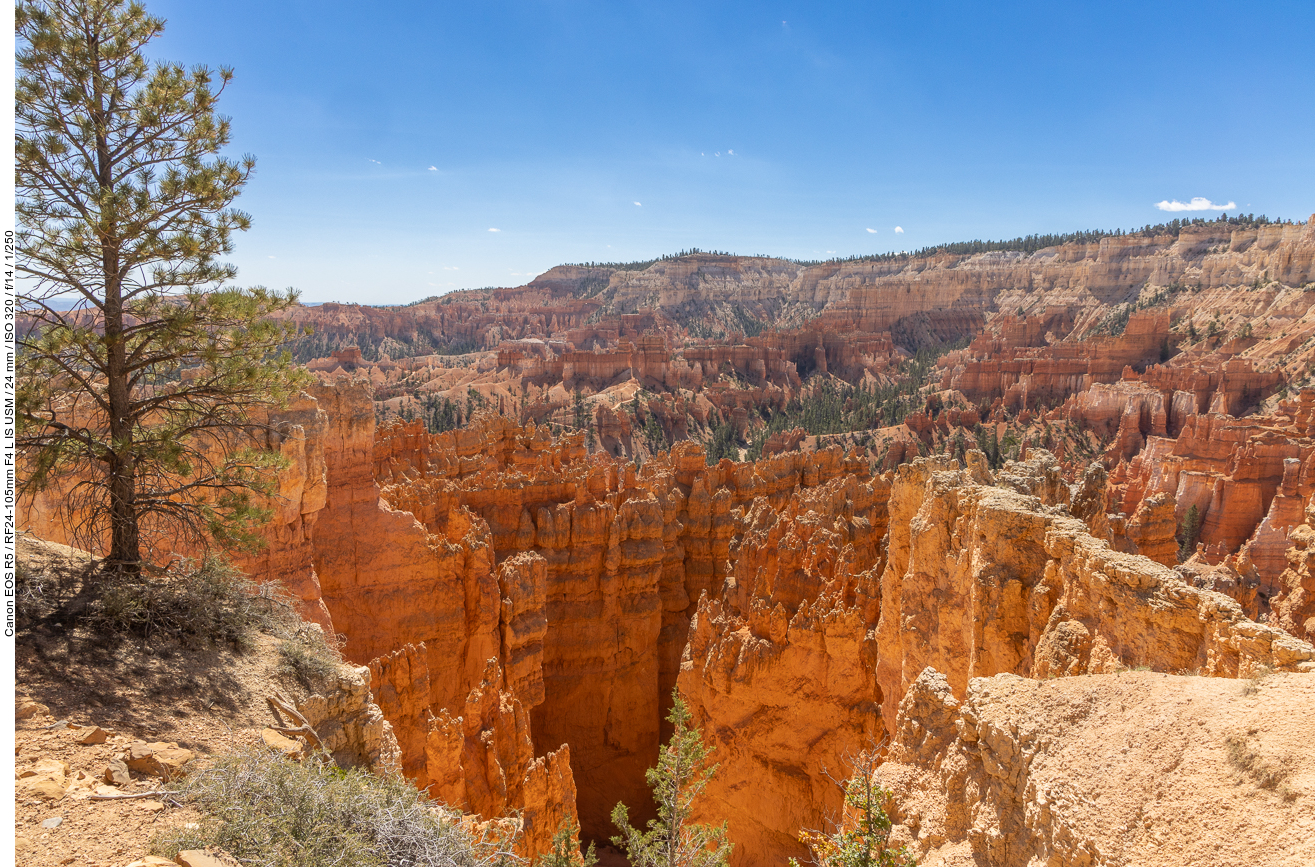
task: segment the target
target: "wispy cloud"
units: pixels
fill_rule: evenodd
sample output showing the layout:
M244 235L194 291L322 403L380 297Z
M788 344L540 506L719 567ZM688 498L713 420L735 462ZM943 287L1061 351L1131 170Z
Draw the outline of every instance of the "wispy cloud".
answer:
M735 154L733 150L728 149L727 154L728 152L728 155L734 156Z
M271 259L276 259L276 256L272 255L269 255L268 258Z
M501 231L499 228L490 228L486 231L494 233L497 233Z
M640 202L636 201L632 203L638 207L642 207L642 205Z
M894 226L894 232L898 234L903 234L905 230L900 226L896 226L895 228Z
M444 266L442 270L449 271L455 271L459 270L459 267L455 266Z
M377 165L381 165L383 164L379 161L368 157L368 161Z
M432 165L428 167L428 171L438 171L436 166Z
M1156 203L1155 207L1160 210L1172 212L1217 210L1221 211L1234 209L1237 207L1235 201L1230 201L1226 204L1217 204L1204 197L1194 197L1188 202L1181 202L1177 200L1167 200Z
M877 230L870 228L866 228L865 230L867 233L876 234Z

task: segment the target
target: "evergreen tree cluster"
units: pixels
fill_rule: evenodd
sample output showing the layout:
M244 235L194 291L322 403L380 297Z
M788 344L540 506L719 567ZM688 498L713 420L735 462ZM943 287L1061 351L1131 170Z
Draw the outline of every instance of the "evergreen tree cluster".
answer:
M1272 219L1265 215L1241 214L1230 216L1221 213L1216 219L1196 218L1179 218L1163 223L1125 230L1082 230L1066 233L1032 234L1005 240L974 240L927 246L915 250L819 259L793 259L756 253L759 258L774 258L804 266L838 262L889 261L931 256L937 254L970 255L989 252L1021 252L1027 254L1068 243L1096 243L1105 238L1130 236L1150 238L1166 235L1177 237L1184 228L1209 224L1224 226L1230 229L1245 229L1274 224L1292 224L1292 220ZM574 266L614 270L642 271L660 262L671 261L694 255L706 255L736 257L740 255L724 251L706 251L699 248L692 248L652 259L627 262L591 262L573 263Z
M411 337L387 337L377 339L367 332L350 332L334 334L320 332L300 334L283 346L289 351L296 362L303 364L312 360L329 356L331 352L353 346L358 346L365 361L377 362L385 355L394 359L428 355L459 355L478 350L480 346L473 339L462 337L446 339L418 331Z
M712 432L712 438L707 447L706 461L709 466L714 466L723 458L727 458L733 461L739 461L739 446L733 425L727 421L715 426Z
M830 377L813 377L806 393L791 400L784 409L776 411L767 410L766 424L752 438L747 457L754 460L760 457L767 439L773 434L795 428L802 428L810 435L836 434L897 425L922 406L921 390L933 378L937 360L949 347L925 347L900 365L893 382L872 386L853 386Z

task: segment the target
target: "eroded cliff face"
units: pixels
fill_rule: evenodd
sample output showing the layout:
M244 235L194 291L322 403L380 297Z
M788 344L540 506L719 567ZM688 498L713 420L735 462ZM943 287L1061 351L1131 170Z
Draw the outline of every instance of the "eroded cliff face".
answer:
M702 819L731 822L735 864L759 864L807 854L796 840L797 830L841 809L840 793L831 778L848 755L881 738L880 694L875 681L876 644L873 632L879 611L879 582L887 480L880 478L860 482L850 476L795 493L778 511L760 498L747 511L735 561L720 598L706 594L700 599L683 659L678 688L714 749L719 768L698 808Z
M893 841L908 845L924 867L1124 864L1157 865L1298 865L1308 863L1312 827L1307 802L1315 788L1315 773L1308 745L1315 732L1307 707L1315 700L1315 674L1275 674L1251 681L1136 672L1044 680L1002 674L970 681L963 696L956 696L945 676L930 668L921 673L900 703L894 741L875 778L892 791Z
M407 772L432 790L457 795L461 777L471 809L497 814L515 799L478 797L470 769L490 765L465 759L456 777L451 769L458 730L478 742L467 708L473 696L490 696L488 660L495 658L503 704L524 709L534 755L545 757L565 743L577 778L580 819L587 836L610 836L610 809L622 800L642 811L649 798L643 772L653 763L698 598L720 598L732 565L744 550L752 563L760 547L738 545L749 509L760 523L800 492L815 491L829 514L844 514L846 540L834 553L874 566L885 530L884 488L871 478L867 460L835 449L811 454L795 452L752 464L708 466L699 446L684 443L640 469L604 453L589 455L580 434L553 439L545 430L489 415L468 429L431 436L416 425L392 425L375 436L367 383L340 380L319 392L332 420L325 450L330 492L317 535L317 568L350 657L371 663L381 704L397 731ZM525 726L517 711L478 727L520 745ZM502 749L497 766L519 770L521 759Z
M1237 677L1265 669L1315 671L1315 649L1282 630L1252 622L1232 598L1191 586L1173 571L1142 556L1116 552L1067 511L1069 491L1045 471L1054 461L1039 457L1028 464L1007 466L1000 476L1010 487L997 486L981 464L964 471L951 459L920 459L898 470L891 491L888 563L882 577L882 607L877 632L877 682L886 698L881 710L888 729L893 729L898 700L926 667L944 673L956 695L962 696L969 680L1005 672L1039 679L1147 667L1159 671Z
M648 795L642 772L654 762L671 689L678 685L721 764L700 814L729 821L738 865L804 854L795 837L841 807L832 777L850 756L894 730L897 704L925 666L941 668L959 697L973 678L1004 672L1040 679L1138 668L1227 676L1315 667L1315 649L1280 630L1251 622L1233 599L1194 586L1147 557L1117 551L1090 531L1106 532L1104 475L1091 472L1070 489L1056 460L1042 450L993 474L976 451L963 465L947 457L914 460L891 475L872 475L870 459L831 451L787 452L755 463L707 465L701 448L685 443L638 469L604 452L589 454L580 434L550 437L544 429L489 415L463 430L430 436L417 424L395 424L375 433L367 383L340 380L320 392L330 419L325 451L329 493L317 535L317 570L349 655L369 661L378 702L397 733L406 772L433 793L489 819L519 811L529 840L549 840L554 823L577 808L585 837L606 838L612 831L606 815L618 800L642 810Z

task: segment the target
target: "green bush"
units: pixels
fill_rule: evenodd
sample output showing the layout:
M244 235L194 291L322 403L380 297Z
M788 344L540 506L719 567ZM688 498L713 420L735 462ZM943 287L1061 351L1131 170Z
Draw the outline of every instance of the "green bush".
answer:
M182 782L180 797L204 816L195 826L170 829L152 839L152 853L174 859L181 850L214 846L224 849L245 864L263 867L328 867L333 864L360 867L404 867L498 865L514 863L509 840L474 836L400 775L376 776L315 761L300 763L260 749L219 758L212 767L196 772Z
M653 791L658 817L648 822L648 831L642 831L630 825L628 808L622 802L616 805L611 813L612 822L622 832L611 841L623 849L633 867L726 867L732 847L727 838L727 824L713 825L693 822L693 802L698 799L719 766L707 763L710 752L678 692L673 689L673 707L667 719L673 726L673 735L659 751L658 765L646 771L646 778Z
M578 839L579 829L578 823L567 816L560 824L552 839L552 849L535 860L532 867L593 867L598 863L594 843L590 843L583 853L580 848L574 841Z

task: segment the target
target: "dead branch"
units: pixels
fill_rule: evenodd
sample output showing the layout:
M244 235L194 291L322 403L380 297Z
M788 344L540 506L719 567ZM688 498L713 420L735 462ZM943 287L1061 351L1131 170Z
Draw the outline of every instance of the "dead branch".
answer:
M88 797L92 800L119 800L138 799L158 797L167 797L180 794L176 791L164 790L163 790L136 793L117 793L109 794L93 793Z
M280 694L276 693L266 698L277 724L269 728L286 736L295 736L304 738L312 750L322 748L322 742L318 734L305 717L296 709L294 705ZM294 722L299 724L293 727L285 724L282 714L286 714Z

